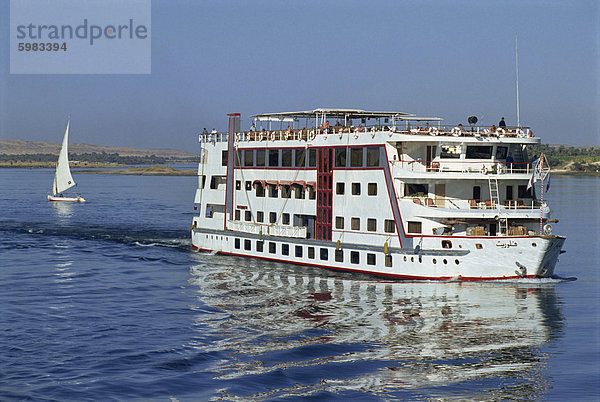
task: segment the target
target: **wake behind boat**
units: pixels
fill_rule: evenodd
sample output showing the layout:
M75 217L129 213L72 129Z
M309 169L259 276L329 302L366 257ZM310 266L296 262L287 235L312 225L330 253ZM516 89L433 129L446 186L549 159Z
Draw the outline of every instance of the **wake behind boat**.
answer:
M62 145L58 160L52 188L52 194L47 196L48 201L77 202L85 202L86 200L82 196L78 194L71 196L66 196L62 194L65 191L76 185L70 171L68 156L68 139L70 120L69 118L63 139Z

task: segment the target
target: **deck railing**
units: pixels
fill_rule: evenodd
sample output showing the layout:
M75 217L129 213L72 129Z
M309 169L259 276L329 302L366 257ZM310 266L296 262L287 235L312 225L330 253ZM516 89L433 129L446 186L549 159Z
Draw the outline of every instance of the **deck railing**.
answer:
M234 231L257 234L288 237L302 238L306 238L307 232L307 228L304 226L289 226L273 224L265 224L232 220L227 220L227 229Z
M337 135L341 138L345 135L352 135L356 138L367 135L375 136L384 133L429 136L479 137L508 137L525 138L533 136L533 132L527 127L512 127L505 129L499 129L493 132L487 127L477 126L468 129L448 126L431 127L399 128L392 126L374 126L361 128L355 127L334 126L329 128L313 128L278 130L264 130L240 132L235 134L237 142L266 141L283 141L288 140L311 141L318 135ZM199 135L199 141L208 143L223 142L228 140L228 133L214 131L210 133L203 133Z
M539 200L524 199L514 200L501 200L499 205L493 200L477 199L461 200L446 198L435 198L425 197L408 196L399 198L403 200L412 200L414 204L436 208L442 208L458 210L470 209L487 210L539 210L542 204Z
M440 172L498 174L530 174L532 170L531 162L515 162L493 161L475 161L459 160L461 161L447 160L426 161L418 160L390 160L389 163L394 167L408 170L412 172L427 172L438 173Z

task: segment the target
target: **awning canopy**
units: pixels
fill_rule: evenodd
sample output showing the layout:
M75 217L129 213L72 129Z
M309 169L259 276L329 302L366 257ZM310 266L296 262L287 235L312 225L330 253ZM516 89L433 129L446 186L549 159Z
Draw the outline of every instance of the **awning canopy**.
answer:
M269 113L258 114L250 116L259 120L264 119L267 121L292 121L290 120L281 120L279 119L289 118L293 119L321 117L345 119L380 118L386 118L399 119L404 116L416 116L413 114L401 112L385 111L368 111L357 109L325 108L319 108L314 110L289 112Z

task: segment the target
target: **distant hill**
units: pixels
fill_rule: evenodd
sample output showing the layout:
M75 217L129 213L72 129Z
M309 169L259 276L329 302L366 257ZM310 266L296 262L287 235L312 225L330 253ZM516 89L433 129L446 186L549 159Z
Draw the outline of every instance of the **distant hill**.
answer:
M190 153L182 151L170 149L141 149L129 147L114 147L89 144L69 143L69 153L77 154L96 153L118 154L121 156L134 156L139 157L155 155L157 157L166 158L172 160L187 160L191 158L198 158L198 154ZM0 154L9 155L22 155L47 154L58 155L60 150L61 144L57 143L33 141L15 140L10 139L8 140L0 140Z

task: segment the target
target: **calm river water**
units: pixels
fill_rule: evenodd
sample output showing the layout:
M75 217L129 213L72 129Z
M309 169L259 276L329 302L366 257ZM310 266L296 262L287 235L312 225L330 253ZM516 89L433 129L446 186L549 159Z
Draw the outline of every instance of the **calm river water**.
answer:
M75 174L79 189L89 202L81 205L59 205L45 201L53 176L52 170L0 169L0 400L142 400L271 399L304 398L388 400L403 399L528 399L591 400L600 398L600 243L600 178L553 176L548 199L559 222L554 232L568 236L556 273L561 279L499 283L431 283L395 282L298 266L195 253L190 246L189 236L196 177L155 177Z

